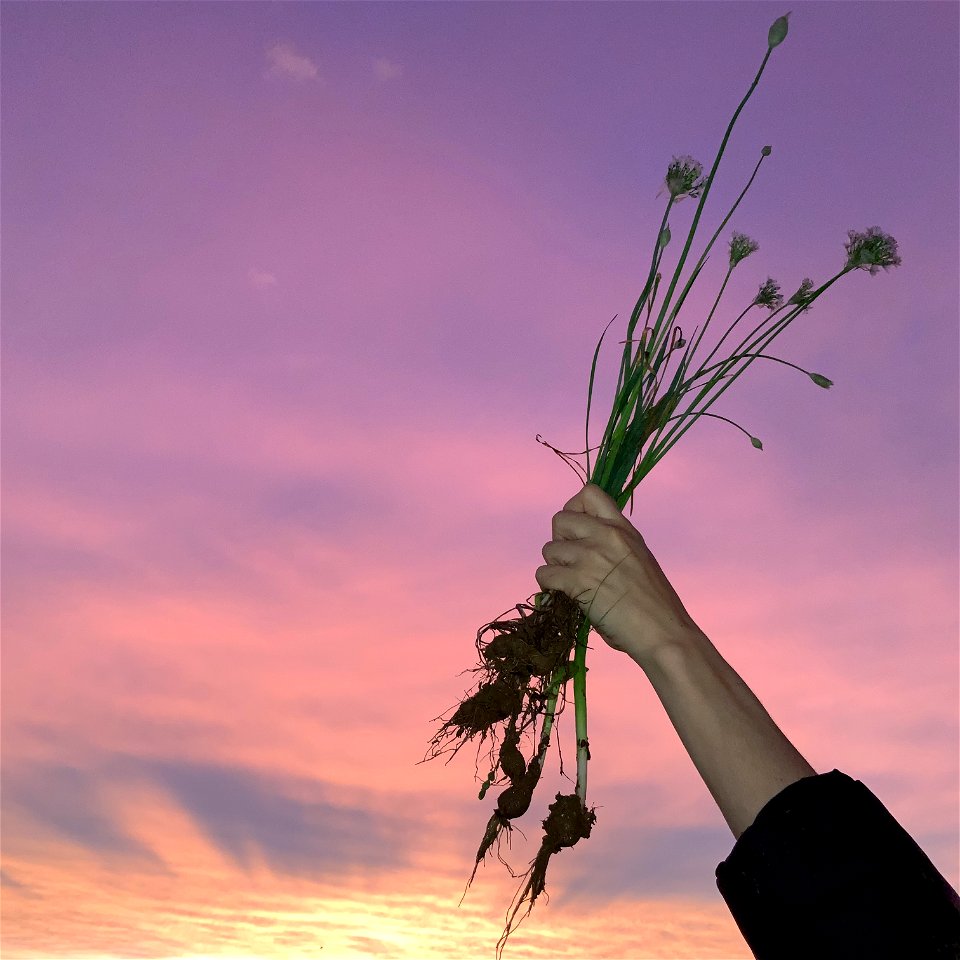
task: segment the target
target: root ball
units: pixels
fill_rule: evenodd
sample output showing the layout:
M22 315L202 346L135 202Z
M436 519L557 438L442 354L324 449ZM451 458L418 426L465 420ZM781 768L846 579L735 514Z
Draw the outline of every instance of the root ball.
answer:
M597 821L594 810L586 810L578 794L564 795L557 793L555 802L549 806L549 813L543 824L545 835L542 845L558 852L561 848L574 846L579 840L590 836L592 825Z
M461 703L447 725L458 727L462 731L472 734L488 729L498 722L516 714L521 709L523 698L523 691L515 685L498 680L481 686L476 693Z

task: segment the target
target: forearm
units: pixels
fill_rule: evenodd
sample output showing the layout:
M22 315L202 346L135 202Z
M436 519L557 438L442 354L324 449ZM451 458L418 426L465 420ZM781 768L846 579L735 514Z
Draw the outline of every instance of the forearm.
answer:
M788 740L747 686L703 633L689 631L675 642L664 644L639 663L645 671L692 760L736 838L742 834L769 800L791 783L817 773Z

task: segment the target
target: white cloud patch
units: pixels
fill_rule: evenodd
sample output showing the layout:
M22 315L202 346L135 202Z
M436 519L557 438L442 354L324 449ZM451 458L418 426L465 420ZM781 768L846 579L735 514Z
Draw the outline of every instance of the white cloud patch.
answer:
M373 62L373 69L375 76L379 79L384 81L398 78L403 75L403 68L398 64L384 58L376 58Z
M253 269L251 269L248 275L251 283L259 289L265 289L276 285L277 281L276 276L269 272Z
M284 78L299 81L320 79L317 65L309 58L297 52L291 44L281 42L277 42L267 48L267 59L270 66L264 75L271 78Z

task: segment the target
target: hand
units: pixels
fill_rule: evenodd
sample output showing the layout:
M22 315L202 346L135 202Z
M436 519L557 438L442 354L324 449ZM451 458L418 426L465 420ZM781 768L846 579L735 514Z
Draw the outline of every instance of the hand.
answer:
M553 538L542 550L546 565L537 569L536 578L542 589L558 590L577 601L595 629L610 647L627 653L643 667L657 648L702 633L689 615L639 533L624 516L613 499L596 485L588 483L552 519Z

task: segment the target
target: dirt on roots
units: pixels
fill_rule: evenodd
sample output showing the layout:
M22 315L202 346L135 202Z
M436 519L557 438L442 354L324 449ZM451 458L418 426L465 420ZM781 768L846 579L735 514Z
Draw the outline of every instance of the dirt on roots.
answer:
M549 684L560 666L569 661L583 617L578 604L561 592L550 591L543 606L538 608L526 603L515 606L520 616L492 621L478 630L476 642L480 663L471 670L482 674L475 691L461 701L433 738L426 760L450 751L451 757L468 741L479 735L481 745L487 737L495 739L495 728L501 723L516 731L513 746L495 760L491 749L492 783L499 767L506 776L520 772L517 760L519 735L544 711Z
M512 821L526 814L541 775L544 751L536 736L536 719L547 712L551 682L561 677L561 689L568 678L559 670L568 664L585 616L576 602L559 591L549 591L540 608L523 602L514 608L519 616L491 621L478 630L476 644L481 663L471 671L482 673L474 692L462 700L434 737L425 760L450 752L450 760L464 744L479 735L478 757L486 738L490 737L489 772L479 794L482 800L489 786L510 781L498 796L496 806L487 824L464 895L489 851L496 843L498 859L515 875L499 853L503 833L513 830ZM546 866L551 856L589 835L596 818L593 810L587 811L576 793L564 796L558 793L543 824L544 835L539 852L525 875L518 898L497 948L499 957L520 907L528 901L527 915L545 886ZM529 762L520 749L521 735L532 725L534 746ZM560 713L555 704L554 717Z

